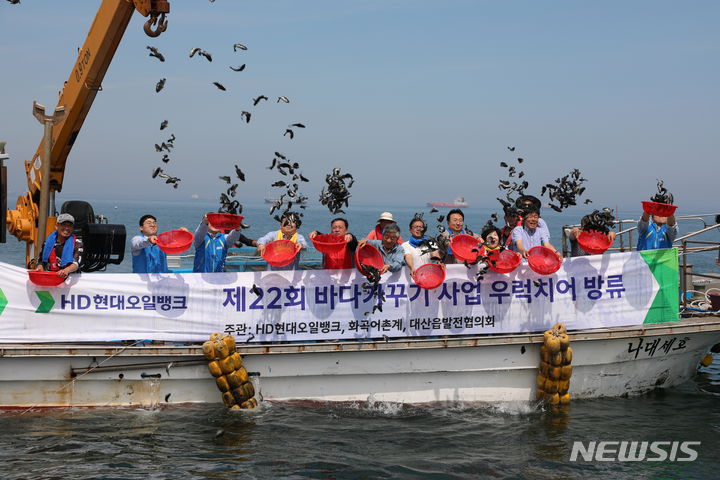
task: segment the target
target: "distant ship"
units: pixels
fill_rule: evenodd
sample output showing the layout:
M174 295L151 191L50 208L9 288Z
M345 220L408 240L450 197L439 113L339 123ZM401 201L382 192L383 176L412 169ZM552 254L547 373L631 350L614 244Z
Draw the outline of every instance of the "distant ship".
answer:
M266 204L272 204L276 203L279 199L278 197L264 197L266 198L264 200ZM301 200L303 201L293 201L293 203L298 204L303 204L307 203L306 200Z
M457 196L453 202L428 202L426 206L437 207L449 207L464 208L468 208L469 205L462 196Z

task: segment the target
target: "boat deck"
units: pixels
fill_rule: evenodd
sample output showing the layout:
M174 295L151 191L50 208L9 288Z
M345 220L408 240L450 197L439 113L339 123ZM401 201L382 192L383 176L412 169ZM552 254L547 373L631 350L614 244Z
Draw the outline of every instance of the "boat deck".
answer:
M268 269L268 264L262 257L257 255L255 247L230 248L225 263L225 272L232 272L264 271ZM183 273L192 272L194 254L184 255L168 256L168 267L174 273ZM300 269L322 269L322 254L310 246L306 251L301 253Z

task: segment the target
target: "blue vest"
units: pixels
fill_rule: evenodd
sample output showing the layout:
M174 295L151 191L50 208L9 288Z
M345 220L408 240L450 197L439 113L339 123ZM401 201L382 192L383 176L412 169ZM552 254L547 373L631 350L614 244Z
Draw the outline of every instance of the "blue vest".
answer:
M213 238L208 232L203 239L203 243L196 247L195 254L193 272L223 272L228 249L227 240L227 236L222 233L217 233Z
M142 249L139 255L135 256L132 256L132 261L133 273L168 273L167 261L166 254L156 245L151 245Z
M656 225L651 219L649 222L647 231L638 238L637 249L639 251L643 250L662 249L672 248L672 243L667 235L667 225L665 224L661 226L659 230L656 230Z

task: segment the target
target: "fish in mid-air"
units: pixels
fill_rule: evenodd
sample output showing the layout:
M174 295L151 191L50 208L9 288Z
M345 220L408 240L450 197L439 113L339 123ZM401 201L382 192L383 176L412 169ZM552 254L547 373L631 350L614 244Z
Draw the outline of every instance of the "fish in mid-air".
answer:
M146 46L147 49L151 52L148 56L154 57L158 59L162 62L166 61L165 60L165 57L159 51L156 47L150 46Z

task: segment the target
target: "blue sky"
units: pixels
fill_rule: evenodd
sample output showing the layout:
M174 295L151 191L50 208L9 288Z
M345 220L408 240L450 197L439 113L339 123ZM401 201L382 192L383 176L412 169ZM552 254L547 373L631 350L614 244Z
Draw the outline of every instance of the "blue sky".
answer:
M576 167L589 179L587 194L596 206L634 207L654 193L656 179L661 177L684 210L717 211L718 136L720 35L717 25L720 3L713 1L616 1L594 2L562 1L362 1L286 1L172 0L168 31L155 40L142 33L143 18L135 14L67 163L65 184L59 200L81 198L188 200L192 194L214 199L222 186L217 175L228 175L238 163L248 176L239 190L242 203L256 203L279 177L265 168L278 150L301 164L304 174L313 180L305 190L314 201L329 170L336 166L356 176L352 201L365 204L420 205L432 200L450 200L460 193L474 206L495 207L498 181L504 174L498 163L522 156L531 191ZM32 157L43 131L31 114L32 100L50 106L70 72L100 2L88 0L24 0L20 5L0 4L0 88L2 104L0 139L8 142L11 206L25 185L21 162ZM177 191L149 177L152 170L162 162L152 146L172 134L178 138L167 171L184 179ZM286 126L299 121L307 125L292 141L282 135ZM214 62L188 57L189 49L198 46L212 53ZM168 59L164 64L147 56L146 44L157 46ZM252 98L264 93L271 101L252 107ZM167 87L157 95L153 86L163 76ZM252 111L251 124L241 122L241 110ZM248 45L247 52L232 52L234 42ZM244 72L234 73L227 67L247 64ZM291 104L275 103L279 94L289 97ZM223 93L210 84L217 80L228 89ZM160 133L158 126L166 118L171 126Z

